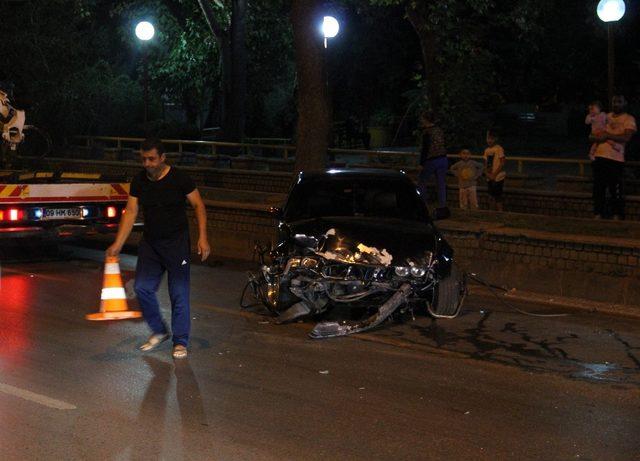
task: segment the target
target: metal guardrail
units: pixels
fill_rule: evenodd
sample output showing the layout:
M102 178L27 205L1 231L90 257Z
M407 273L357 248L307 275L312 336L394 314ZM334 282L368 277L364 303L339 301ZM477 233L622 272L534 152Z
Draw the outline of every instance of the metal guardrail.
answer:
M252 137L244 138L244 142L249 143L265 144L274 145L286 145L291 142L291 138L282 138Z
M174 139L162 139L163 144L177 146L179 154L183 152L185 146L206 147L213 158L219 157L218 148L236 148L246 155L253 149L259 149L263 151L281 152L281 160L293 162L296 146L287 144L242 143L230 142ZM329 154L333 156L354 157L366 157L366 163L386 166L390 168L418 168L419 152L406 152L375 150L329 148ZM523 173L525 164L532 164L563 165L577 168L578 175L585 176L586 169L592 162L587 159L547 158L523 156L507 156L506 161L511 164L515 163L517 173ZM144 138L132 137L88 136L78 136L74 138L84 140L87 147L91 147L96 140L107 143L115 143L116 149L121 149L127 145L140 143ZM626 166L631 167L640 167L640 161L627 161ZM483 159L481 155L471 155L472 159ZM452 158L459 158L456 154L448 156ZM267 138L254 138L260 140ZM277 159L268 159L272 161Z

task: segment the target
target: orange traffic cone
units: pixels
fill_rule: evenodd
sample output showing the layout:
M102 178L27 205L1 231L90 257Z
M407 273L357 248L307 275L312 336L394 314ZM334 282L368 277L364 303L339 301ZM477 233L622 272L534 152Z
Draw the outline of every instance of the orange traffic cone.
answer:
M101 298L100 312L86 315L85 318L89 320L112 320L138 318L142 316L141 311L136 311L128 310L126 295L121 276L118 258L107 256L105 264L102 293Z

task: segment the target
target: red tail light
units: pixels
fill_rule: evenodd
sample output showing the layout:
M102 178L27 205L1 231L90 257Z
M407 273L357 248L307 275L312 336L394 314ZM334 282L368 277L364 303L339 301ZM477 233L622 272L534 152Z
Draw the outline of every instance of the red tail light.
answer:
M113 218L117 216L117 211L116 207L112 206L108 206L110 207L107 207L107 217L109 218Z
M23 220L24 216L24 211L21 209L13 208L4 210L0 210L0 221L10 221L14 222Z

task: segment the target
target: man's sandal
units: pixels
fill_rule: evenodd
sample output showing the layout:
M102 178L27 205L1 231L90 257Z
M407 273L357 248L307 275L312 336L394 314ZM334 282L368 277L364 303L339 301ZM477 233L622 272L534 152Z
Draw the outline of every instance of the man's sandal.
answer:
M142 351L150 351L156 348L163 342L169 339L170 335L167 333L163 334L152 334L147 341L142 345L138 348Z
M181 344L177 344L175 345L174 345L172 354L174 359L179 359L186 358L187 356L187 347Z

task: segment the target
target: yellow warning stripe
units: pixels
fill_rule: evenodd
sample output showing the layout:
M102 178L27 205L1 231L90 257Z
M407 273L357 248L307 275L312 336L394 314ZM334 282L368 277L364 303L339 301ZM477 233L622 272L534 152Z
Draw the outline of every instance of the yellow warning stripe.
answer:
M20 197L20 196L28 194L28 185L11 185L1 186L0 184L0 198Z

